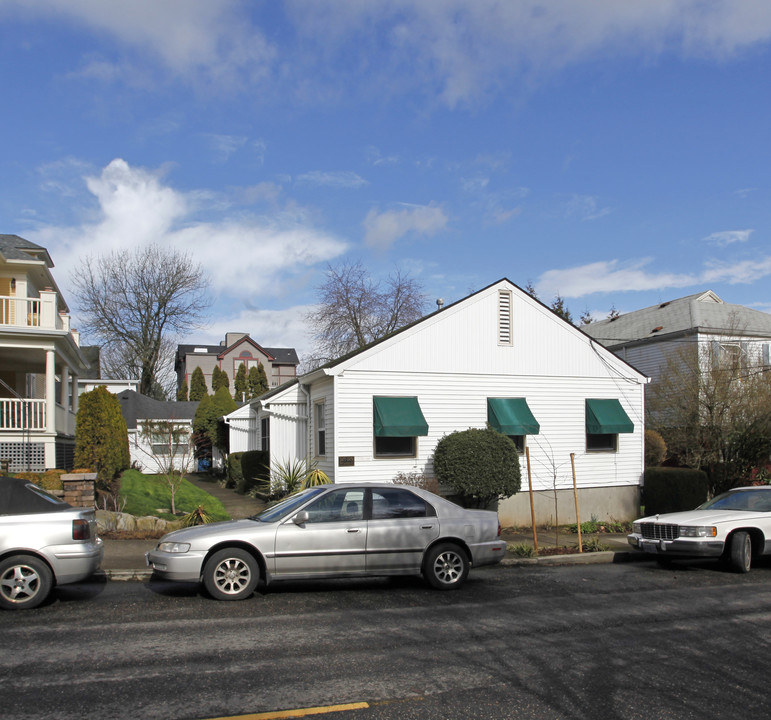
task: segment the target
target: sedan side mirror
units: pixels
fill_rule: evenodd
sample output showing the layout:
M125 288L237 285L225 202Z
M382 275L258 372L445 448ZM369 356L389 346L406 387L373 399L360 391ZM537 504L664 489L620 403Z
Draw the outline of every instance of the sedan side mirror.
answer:
M299 512L292 518L292 522L297 525L302 525L309 521L309 513L304 510Z

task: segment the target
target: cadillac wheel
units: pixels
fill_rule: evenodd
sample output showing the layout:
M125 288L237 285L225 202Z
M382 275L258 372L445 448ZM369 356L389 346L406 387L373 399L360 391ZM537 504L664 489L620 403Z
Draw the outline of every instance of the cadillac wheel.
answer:
M432 547L427 554L424 569L424 574L428 583L437 589L447 590L459 587L465 580L469 571L469 561L464 550L455 544L443 543Z
M203 574L204 585L213 598L220 600L243 600L252 594L259 580L259 567L253 556L245 550L237 548L230 548L221 550L213 554L205 564Z

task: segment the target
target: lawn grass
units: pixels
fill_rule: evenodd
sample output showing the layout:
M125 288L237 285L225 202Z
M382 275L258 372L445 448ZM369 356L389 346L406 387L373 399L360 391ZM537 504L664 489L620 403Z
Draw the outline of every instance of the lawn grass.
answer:
M126 470L121 477L120 499L125 501L124 512L137 516L154 516L166 519L175 519L169 511L171 503L169 489L158 476L144 474L136 470ZM230 519L221 502L212 496L184 479L175 496L176 511L192 512L201 504L215 521Z

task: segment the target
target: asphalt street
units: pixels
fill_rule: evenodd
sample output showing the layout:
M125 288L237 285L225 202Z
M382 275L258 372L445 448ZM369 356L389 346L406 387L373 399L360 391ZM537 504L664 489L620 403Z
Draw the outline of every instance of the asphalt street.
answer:
M729 574L713 563L678 564L667 570L650 561L620 564L479 568L458 592L433 592L418 577L274 585L241 603L213 602L192 585L153 582L90 582L58 589L50 602L35 611L1 613L0 704L4 718L124 718L203 719L353 703L359 708L326 713L335 720L385 718L702 718L768 717L770 707L767 679L771 670L771 566L765 564L748 575Z

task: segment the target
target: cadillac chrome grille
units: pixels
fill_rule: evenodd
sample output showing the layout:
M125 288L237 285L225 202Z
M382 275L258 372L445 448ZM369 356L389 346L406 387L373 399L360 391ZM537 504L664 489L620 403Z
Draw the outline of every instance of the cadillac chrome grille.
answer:
M673 540L679 538L679 526L675 524L642 523L641 529L643 538L652 539Z

